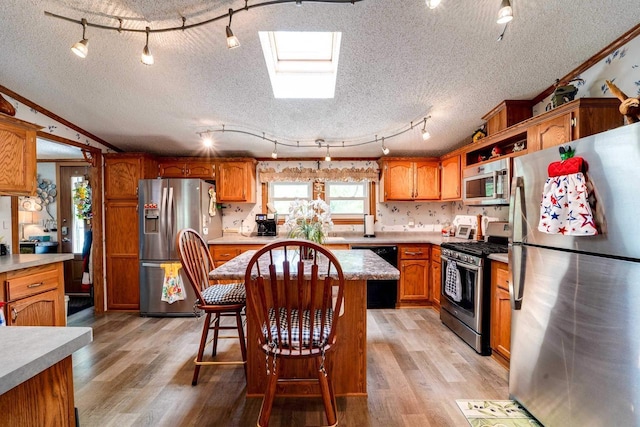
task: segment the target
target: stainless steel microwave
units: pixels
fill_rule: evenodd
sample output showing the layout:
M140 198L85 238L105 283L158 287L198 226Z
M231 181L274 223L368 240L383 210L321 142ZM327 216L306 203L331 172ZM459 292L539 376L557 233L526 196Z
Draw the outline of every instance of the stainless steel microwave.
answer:
M463 170L463 203L469 205L509 205L510 158L505 158L475 166L471 166Z

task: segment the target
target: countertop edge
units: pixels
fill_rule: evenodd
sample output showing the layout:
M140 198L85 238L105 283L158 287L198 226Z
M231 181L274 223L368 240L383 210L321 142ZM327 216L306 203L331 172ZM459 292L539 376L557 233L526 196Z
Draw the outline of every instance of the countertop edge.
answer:
M440 245L446 242L466 241L465 240L453 237L443 237L440 232L418 232L414 233L404 232L380 232L373 238L366 238L362 235L358 234L346 234L342 236L326 237L325 245L336 245L345 244L357 246L380 246L404 244L429 244ZM218 238L206 241L211 246L220 245L265 245L279 240L286 239L286 235L271 237L245 236L235 233Z
M4 348L0 352L0 395L42 372L69 356L74 352L92 342L92 328L86 327L44 327L10 326L0 332L0 338L7 333L20 336L20 341L38 341L38 351L27 349L17 353L16 347ZM63 332L65 336L57 338L58 342L52 342L55 332ZM41 337L47 335L49 342ZM1 340L6 344L6 336Z
M508 255L506 254L501 253L497 253L488 255L489 260L493 260L505 263L506 264L508 264Z
M70 253L59 253L57 254L15 254L3 256L0 256L0 273L4 273L27 268L50 264L52 263L61 262L73 259L74 255Z

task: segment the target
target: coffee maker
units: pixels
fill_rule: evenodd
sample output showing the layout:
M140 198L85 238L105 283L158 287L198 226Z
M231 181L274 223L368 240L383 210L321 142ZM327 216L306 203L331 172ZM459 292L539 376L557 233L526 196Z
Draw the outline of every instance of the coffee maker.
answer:
M256 214L255 220L257 225L257 236L277 236L277 214L270 213L268 214Z

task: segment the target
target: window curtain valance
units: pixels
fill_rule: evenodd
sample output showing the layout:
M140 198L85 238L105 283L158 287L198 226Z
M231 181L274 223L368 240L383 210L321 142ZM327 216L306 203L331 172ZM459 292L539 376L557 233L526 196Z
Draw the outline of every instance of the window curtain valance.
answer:
M373 168L344 168L340 169L336 168L319 169L307 168L285 168L278 172L273 168L258 168L260 183L275 182L325 182L329 181L346 182L378 181L379 171Z

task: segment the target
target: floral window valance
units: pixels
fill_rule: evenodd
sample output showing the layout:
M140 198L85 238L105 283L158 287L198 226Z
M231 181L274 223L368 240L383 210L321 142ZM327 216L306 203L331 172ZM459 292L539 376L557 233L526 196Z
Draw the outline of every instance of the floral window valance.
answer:
M295 168L285 168L278 172L273 168L258 169L259 175L259 179L261 183L278 181L295 182L310 182L308 181L323 182L331 181L346 182L378 181L379 175L379 170L372 168L345 168L339 169L335 168L331 169Z

